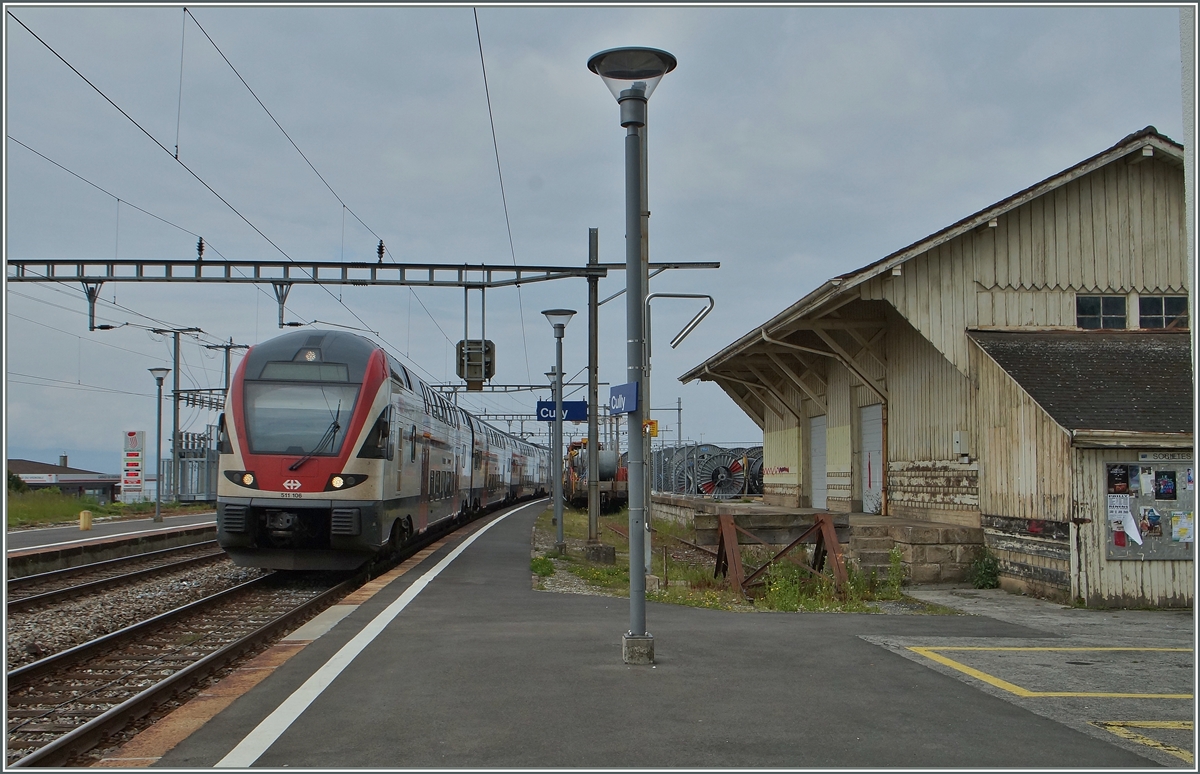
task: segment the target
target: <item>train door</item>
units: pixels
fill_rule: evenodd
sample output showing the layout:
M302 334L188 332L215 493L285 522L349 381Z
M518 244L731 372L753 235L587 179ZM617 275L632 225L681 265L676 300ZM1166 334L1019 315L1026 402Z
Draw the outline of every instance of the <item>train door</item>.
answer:
M420 433L418 440L418 452L420 456L420 498L418 512L418 530L423 530L428 526L430 511L430 501L432 494L430 486L431 481L430 472L430 440L429 433Z

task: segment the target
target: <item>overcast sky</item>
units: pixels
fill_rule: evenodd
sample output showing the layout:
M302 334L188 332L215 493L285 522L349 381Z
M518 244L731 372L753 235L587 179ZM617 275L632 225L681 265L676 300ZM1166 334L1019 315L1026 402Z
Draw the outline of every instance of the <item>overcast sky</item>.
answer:
M758 428L714 384L679 384L679 375L833 276L860 267L1104 149L1149 124L1182 143L1178 8L526 7L479 6L478 18L495 130L494 146L472 7L241 8L194 5L186 22L182 7L5 7L131 117L127 118L10 16L5 15L5 253L8 258L193 258L197 233L210 245L204 259L374 260L378 233L398 262L583 265L589 227L599 228L601 261L624 262L623 136L615 100L585 61L603 48L643 44L673 52L680 65L661 82L649 105L650 252L652 261L721 261L720 271L669 271L652 280L651 291L712 294L717 308L676 351L667 342L699 308L698 302L662 300L654 306L653 406L672 406L682 396L684 437L711 442L762 442ZM115 473L123 430L154 428L154 383L146 368L171 365L170 342L145 327L200 327L204 335L183 340L183 387L220 386L223 356L202 346L225 340L254 345L281 333L269 286L105 284L96 321L126 327L88 333L84 295L77 284L8 283L5 295L7 456L54 462L65 451L74 466ZM463 291L296 286L287 302L287 319L368 328L429 382L454 379L453 343L463 337ZM554 358L552 331L540 312L553 306L586 310L586 282L573 280L489 292L486 335L498 346L497 384L543 383ZM601 307L601 382L626 382L623 297ZM481 411L527 413L542 393L472 395L464 405ZM587 317L581 314L566 330L566 375L586 367ZM320 173L318 178L229 66L236 69ZM184 430L201 431L217 414L184 408ZM602 299L624 287L623 272L601 281ZM233 207L227 206L172 157L177 141L181 161ZM654 412L674 439L675 412ZM497 170L496 146L504 182L510 238ZM478 293L473 293L471 320L479 324Z

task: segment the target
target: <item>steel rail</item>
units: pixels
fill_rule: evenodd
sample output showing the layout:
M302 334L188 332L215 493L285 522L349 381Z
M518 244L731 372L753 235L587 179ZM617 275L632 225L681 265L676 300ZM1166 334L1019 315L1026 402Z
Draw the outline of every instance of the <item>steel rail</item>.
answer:
M202 556L190 558L138 570L127 573L29 596L9 599L6 604L6 609L9 614L65 598L116 587L173 571L214 562L227 556L223 551L216 551Z
M6 585L7 593L12 593L24 587L49 580L63 578L143 560L156 558L171 554L184 552L205 546L216 546L217 540L210 540L112 559L24 576L9 578Z
M211 653L63 735L8 765L12 767L57 766L95 747L103 738L124 728L199 680L224 667L244 653L313 610L333 601L359 585L385 572L429 545L497 509L489 509L470 518L446 520L444 528L430 531L380 565L371 565L336 586L313 597L258 629ZM266 581L273 576L266 575L67 650L10 671L7 675L8 688L11 692L54 670L78 662L109 646L213 604L230 595Z
M56 766L95 747L103 738L124 728L131 722L149 713L155 706L169 700L195 682L215 672L312 610L339 598L362 582L362 575L357 575L310 599L258 629L213 652L67 733L12 763L9 767ZM198 602L210 602L214 599L244 589L269 577L264 576ZM197 602L180 609L194 608Z

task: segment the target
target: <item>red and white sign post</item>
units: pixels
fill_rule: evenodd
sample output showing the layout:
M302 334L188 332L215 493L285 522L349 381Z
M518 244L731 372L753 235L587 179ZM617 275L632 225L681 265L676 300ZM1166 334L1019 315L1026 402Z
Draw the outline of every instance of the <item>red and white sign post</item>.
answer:
M145 431L126 431L124 434L122 472L122 478L121 485L123 494L138 494L143 492Z

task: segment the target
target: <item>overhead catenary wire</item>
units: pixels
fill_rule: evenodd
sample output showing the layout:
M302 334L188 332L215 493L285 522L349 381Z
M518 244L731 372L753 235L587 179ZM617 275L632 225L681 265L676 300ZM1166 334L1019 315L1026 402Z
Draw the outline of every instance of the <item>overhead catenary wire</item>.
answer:
M105 100L132 123L156 145L175 160L186 171L277 251L292 263L297 263L293 258L185 163L174 156L172 152L106 94L94 84L51 46L10 11L6 10L7 14L26 30L57 58L76 74ZM363 325L367 325L365 321L323 284L316 282L317 278L304 267L300 267L314 282L346 309L354 317Z
M516 266L515 248L505 192L492 107L490 99L490 90L488 86L486 68L477 9L472 7L474 18L487 106L502 200L512 261ZM517 287L519 314L521 326L527 374L527 380L532 381L527 340L523 310L523 300L519 284Z
M223 196L187 164L178 158L177 153L173 153L141 124L111 98L72 64L44 39L36 33L10 10L6 9L6 13L57 58L99 95L103 99L115 109L164 152L171 156L173 160L231 211L278 252L291 262L297 263L288 253L251 221L228 200ZM321 286L323 290L333 298L355 318L366 329L370 329L366 322L352 309L339 298L327 287L320 283L315 283ZM418 295L410 288L410 291L417 299L426 313L430 318L448 343L454 343L437 322L436 318L430 312ZM313 170L321 179L343 206L345 206L344 201L337 194L301 151L301 155ZM346 211L350 212L360 224L378 238L378 236L352 209L346 206ZM399 350L389 341L381 335L376 337L395 354L400 355ZM423 367L413 361L407 355L403 355L404 359L418 369L428 374L430 373ZM148 214L172 225L194 235L194 233L182 228L144 210L138 209ZM515 263L515 251L512 246L511 241L511 227L510 230L510 250L513 255L514 265ZM154 318L129 310L133 313L150 320L154 320ZM394 256L389 249L387 252L389 257L394 263L397 262ZM103 191L103 189L78 175L76 176ZM114 195L104 191L107 194L118 200L118 205L122 200ZM527 343L526 346L527 374L529 369L528 364ZM284 133L295 148L295 144L288 135L285 131ZM181 117L181 101L177 111ZM522 312L523 338L524 336L524 321ZM192 17L195 22L195 16L188 12L187 15ZM30 150L36 153L33 149L28 146L23 146ZM272 120L278 125L278 121L275 121L274 116L271 116ZM239 79L245 83L244 79L238 74ZM196 22L198 27L204 32L203 28ZM222 52L222 57L229 61ZM507 208L505 202L506 216L507 220ZM296 151L300 152L300 148L296 147ZM255 94L254 97L262 104ZM490 96L489 98L489 113L490 111ZM61 167L66 171L71 172L64 167ZM162 321L154 321L159 322L165 325ZM207 32L205 32L206 37L208 37ZM282 126L280 126L281 131L283 131ZM50 161L48 157L43 157ZM248 83L246 88L249 90ZM267 108L263 105L265 111ZM308 271L302 267L302 270Z
M344 244L344 218L346 211L383 245L384 252L394 264L398 262L380 235L361 219L337 192L311 161L280 123L203 26L189 10L184 8L186 16L190 17L231 70L292 146L340 204L342 209L342 239ZM364 330L370 331L396 355L401 356L400 350L379 333L375 331L346 305L338 295L337 300L360 322ZM415 291L409 287L411 295L416 298L439 331L450 344L454 343L441 327ZM406 352L403 356L408 363L433 378L433 374L411 359ZM332 292L325 289L333 296Z

